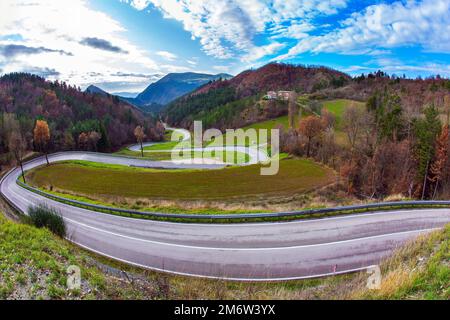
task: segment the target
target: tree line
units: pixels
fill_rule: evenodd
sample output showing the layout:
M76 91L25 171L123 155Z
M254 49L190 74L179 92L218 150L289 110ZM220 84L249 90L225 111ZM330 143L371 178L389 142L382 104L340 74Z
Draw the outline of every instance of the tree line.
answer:
M47 132L50 137L45 143L46 152L77 150L108 152L116 150L127 144L135 142L134 128L141 125L147 139L159 141L163 139L164 133L164 128L155 118L145 115L139 110L128 104L112 96L105 96L83 92L78 88L62 82L51 82L34 75L19 73L15 73L0 77L0 164L6 164L18 158L17 152L23 152L14 148L14 144L23 145L23 150L31 150L42 151L43 141L38 138L48 134L36 135L36 130Z
M313 114L303 117L295 128L286 129L280 125L281 139L280 143L282 151L301 156L310 157L334 168L339 174L348 193L363 199L383 198L387 196L400 194L410 198L425 199L448 198L450 194L450 147L449 132L450 110L450 95L446 95L430 104L424 105L419 113L403 107L400 98L396 93L386 89L371 96L364 108L353 103L344 110L341 122L337 123L334 115L323 108L320 115Z

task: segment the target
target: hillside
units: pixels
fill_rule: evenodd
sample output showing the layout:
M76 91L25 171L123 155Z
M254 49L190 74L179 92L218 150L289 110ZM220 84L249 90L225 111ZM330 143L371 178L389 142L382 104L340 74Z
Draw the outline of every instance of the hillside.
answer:
M287 113L287 103L264 102L260 99L269 91L286 90L308 95L313 99L328 99L335 98L365 101L374 94L386 90L396 92L400 97L403 105L407 106L411 113L419 113L423 105L441 99L450 89L450 81L439 77L427 79L407 79L395 77L390 77L381 72L353 78L344 73L324 67L309 67L284 64L272 63L258 69L245 71L233 78L225 81L209 83L190 94L180 98L172 103L163 111L164 115L171 124L190 127L193 120L203 120L205 125L221 128L227 127L237 127L283 115Z
M163 106L182 96L195 90L201 86L213 81L230 78L231 76L227 74L221 74L213 75L188 72L189 73L172 73L167 75L158 81L149 85L146 89L135 98L127 98L126 100L135 105L140 107L151 106L153 111L157 111Z
M380 290L370 291L365 287L368 275L364 272L340 276L316 279L274 283L240 283L165 275L128 266L90 253L55 236L45 229L38 229L29 225L6 220L0 211L0 254L2 258L2 270L0 274L0 299L100 299L211 299L361 299L449 299L449 271L448 264L450 227L413 242L398 250L394 256L384 261L381 266L383 275ZM81 270L82 284L80 290L70 290L66 288L67 268L72 265L77 265Z
M134 107L113 96L81 92L79 88L73 87L63 83L47 81L37 76L17 73L6 75L0 78L0 155L8 152L8 138L12 126L21 132L25 139L29 150L33 149L32 139L34 125L37 119L45 119L49 124L51 135L51 140L47 151L75 150L84 149L108 152L135 141L133 130L138 125L144 125L147 129L149 138L153 138L152 131L155 127L155 121ZM95 138L87 144L79 140L81 133L87 133L96 132Z

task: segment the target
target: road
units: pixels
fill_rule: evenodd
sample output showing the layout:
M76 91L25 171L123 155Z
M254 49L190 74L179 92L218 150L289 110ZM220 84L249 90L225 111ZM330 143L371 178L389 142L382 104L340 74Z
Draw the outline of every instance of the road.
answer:
M400 245L419 235L441 227L450 222L450 209L414 210L384 212L319 219L276 223L210 224L173 223L127 218L95 212L59 203L39 196L20 187L15 182L21 171L17 169L4 177L0 184L0 192L25 213L29 206L44 203L60 211L66 220L69 240L91 251L131 264L150 269L184 275L246 281L286 280L308 278L359 270L378 263ZM123 158L101 154L68 152L48 156L51 162L74 159L118 164L170 168L182 167L187 168L200 166L175 164L137 159ZM46 163L42 157L24 165L26 170ZM216 167L205 165L201 168L211 169Z
M240 152L238 153L248 154L249 160L242 165L249 165L268 162L270 159L264 147L252 146L210 146L202 148L191 148L191 150L195 152L199 151L204 152L213 152L211 151L220 152L224 151L227 152ZM207 164L209 163L226 165L231 163L227 163L225 158L223 161L213 161L206 157L201 159L187 159L172 161L168 161L180 164ZM181 138L180 142L191 140L191 135L189 131L185 129L180 129L168 127L165 124L166 130L174 131L175 137ZM144 153L171 153L173 150L159 150L156 149L152 150L144 150ZM135 144L127 148L135 152L141 152L141 144ZM142 144L143 149L150 146L165 144L158 142L149 142Z

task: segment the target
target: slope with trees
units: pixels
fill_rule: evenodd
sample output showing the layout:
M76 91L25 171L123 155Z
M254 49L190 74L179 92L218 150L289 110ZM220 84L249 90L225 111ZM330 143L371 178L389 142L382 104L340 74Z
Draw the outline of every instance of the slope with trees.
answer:
M149 140L161 140L164 133L163 127L154 119L145 115L139 110L115 97L81 92L79 88L70 86L65 83L51 82L34 75L16 73L0 77L0 160L4 163L9 161L23 152L12 147L11 141L20 139L25 150L34 150L46 153L65 150L85 150L105 152L115 151L124 145L135 142L134 129L139 125L144 127Z

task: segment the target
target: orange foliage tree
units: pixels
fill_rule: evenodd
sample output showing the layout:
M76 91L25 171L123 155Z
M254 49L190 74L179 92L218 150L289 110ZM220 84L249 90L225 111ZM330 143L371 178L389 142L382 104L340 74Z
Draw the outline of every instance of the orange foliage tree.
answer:
M50 140L50 130L48 124L45 120L37 120L36 123L34 130L34 141L35 145L39 148L39 151L45 153L47 164L49 164L47 149L48 144Z

